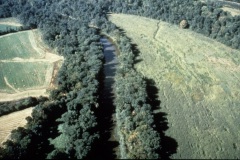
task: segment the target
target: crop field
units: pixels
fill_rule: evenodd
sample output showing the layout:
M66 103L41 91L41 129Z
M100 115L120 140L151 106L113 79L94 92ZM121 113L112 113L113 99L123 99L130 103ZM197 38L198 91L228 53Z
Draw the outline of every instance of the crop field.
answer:
M54 87L53 83L57 70L61 67L53 67L62 65L63 57L57 55L52 53L50 49L45 46L40 37L40 33L36 30L29 31L25 31L0 36L0 101L12 100L29 96L36 96L45 95L46 89ZM39 92L39 95L36 94Z
M178 144L177 153L173 154L170 158L215 158L221 158L225 159L240 158L240 124L240 112L239 108L240 104L240 51L232 49L220 43L189 30L185 30L181 29L177 26L160 21L137 16L120 14L112 14L108 18L119 27L123 29L126 34L138 48L140 52L135 65L136 70L143 74L146 78L154 80L158 89L158 97L161 102L160 107L162 112L166 112L167 116L169 129L165 132L167 136L175 139Z
M0 147L4 141L5 142L9 137L10 139L10 134L13 129L17 129L19 127L24 127L27 121L25 119L26 117L31 116L32 110L33 109L31 106L30 108L24 109L24 110L12 113L11 114L0 117Z

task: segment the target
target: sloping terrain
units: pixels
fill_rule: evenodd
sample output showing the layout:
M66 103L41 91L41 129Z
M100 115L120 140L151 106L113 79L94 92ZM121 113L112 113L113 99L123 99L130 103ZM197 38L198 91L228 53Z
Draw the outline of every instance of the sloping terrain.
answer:
M131 38L133 43L137 45L140 52L135 68L146 77L155 81L159 90L158 97L161 102L161 106L162 111L167 113L169 128L166 132L167 135L175 139L178 143L178 151L170 158L239 158L240 149L239 140L240 129L239 125L240 85L240 51L232 49L211 39L188 30L182 30L175 26L169 24L164 22L136 16L119 14L112 14L109 18L114 23L125 31L127 36Z
M26 123L27 122L25 118L29 116L31 116L32 110L34 108L28 108L21 111L16 112L0 117L0 145L2 145L2 143L8 139L12 130L17 128L18 127L23 127Z
M42 95L47 96L46 89L53 87L52 83L55 76L63 61L63 57L54 54L45 46L41 40L40 33L36 30L32 30L30 31L26 31L8 34L0 37L0 95L0 101L7 101L26 97L31 96L38 96Z

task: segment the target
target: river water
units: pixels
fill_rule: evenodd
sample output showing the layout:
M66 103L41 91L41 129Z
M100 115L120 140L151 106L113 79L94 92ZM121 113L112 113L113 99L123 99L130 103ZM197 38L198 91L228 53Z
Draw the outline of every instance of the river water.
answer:
M103 74L101 84L100 94L99 96L100 102L98 117L100 136L100 141L96 148L94 155L91 159L115 159L117 156L118 144L115 132L115 116L114 95L114 84L115 80L114 79L116 72L116 67L118 63L116 53L116 48L107 38L103 37L99 40L103 45L105 62L103 68Z

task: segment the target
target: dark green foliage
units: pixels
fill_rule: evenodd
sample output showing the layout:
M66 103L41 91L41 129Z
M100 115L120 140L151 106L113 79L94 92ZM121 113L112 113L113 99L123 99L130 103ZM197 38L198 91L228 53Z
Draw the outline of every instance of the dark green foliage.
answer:
M138 15L166 21L175 24L179 25L181 20L186 19L189 25L189 28L197 32L205 35L223 43L231 47L238 49L240 45L235 44L239 41L239 37L235 37L235 35L240 35L240 29L236 30L235 28L240 28L240 20L238 15L234 17L229 14L221 9L222 5L229 5L232 7L237 6L239 9L240 4L233 4L227 1L207 2L205 3L200 1L194 0L186 0L182 1L172 0L150 1L142 0L132 1L130 6L128 0L117 1L117 0L112 3L111 12L123 13L134 14ZM122 6L126 6L123 10L118 8Z
M30 97L16 101L4 102L0 102L0 116L8 114L13 112L16 111L22 110L29 107L32 107L38 104L47 100L48 99L44 97L36 98L33 97Z
M132 159L155 159L160 158L159 152L161 147L160 146L160 136L154 128L154 120L151 106L147 102L146 84L142 76L133 69L134 60L134 56L131 44L129 39L121 34L119 30L120 36L116 43L120 52L118 58L120 64L117 70L116 81L115 85L116 91L116 100L115 98L116 111L117 129L120 141L120 150L121 158ZM115 36L113 31L108 34Z

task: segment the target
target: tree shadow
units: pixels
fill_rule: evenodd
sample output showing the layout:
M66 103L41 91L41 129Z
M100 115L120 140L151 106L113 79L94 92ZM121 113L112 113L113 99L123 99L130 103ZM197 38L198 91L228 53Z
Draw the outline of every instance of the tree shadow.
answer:
M177 151L178 144L176 140L170 137L165 135L165 131L169 129L167 119L167 113L162 112L160 111L161 109L160 104L161 106L161 102L158 97L158 92L159 92L155 84L154 80L146 78L145 79L147 85L146 88L148 96L148 102L152 107L152 108L154 115L154 123L156 126L156 128L155 128L160 135L161 140L160 144L161 148L159 151L160 157L163 159L170 159L170 156L178 152Z
M134 65L142 61L143 61L143 60L139 58L140 52L136 44L134 43L133 42L128 36L127 36L125 31L119 27L115 27L120 31L121 35L123 35L129 38L130 40L131 45L131 49L134 55L134 60L133 58L134 64Z
M118 140L116 139L117 137L114 132L115 126L115 121L114 116L115 112L114 99L113 87L114 81L114 76L116 72L116 63L114 60L115 53L114 52L115 50L111 49L112 45L111 45L104 43L104 62L105 62L102 69L100 73L101 73L98 79L99 79L100 84L98 93L99 97L99 101L98 102L99 106L97 107L95 112L96 114L98 125L99 136L100 136L99 140L93 146L93 148L87 159L116 159L117 157L116 153L117 154L115 150L118 148L119 144ZM104 42L102 39L102 43Z

